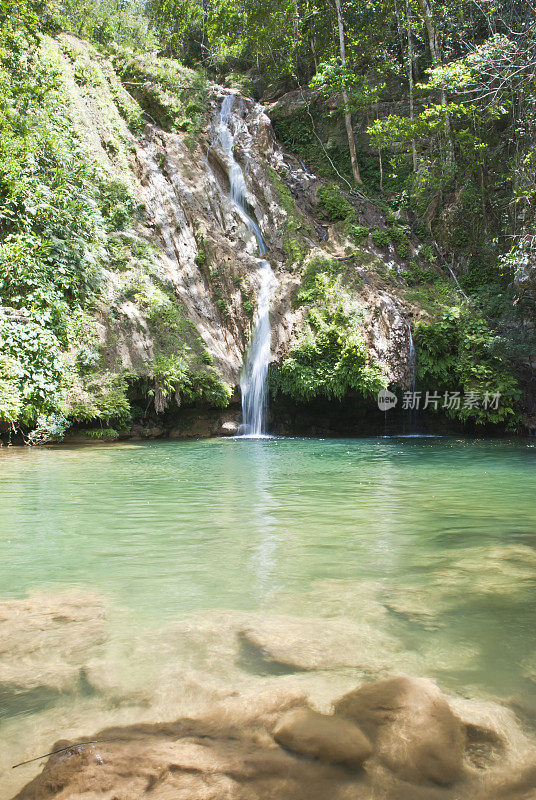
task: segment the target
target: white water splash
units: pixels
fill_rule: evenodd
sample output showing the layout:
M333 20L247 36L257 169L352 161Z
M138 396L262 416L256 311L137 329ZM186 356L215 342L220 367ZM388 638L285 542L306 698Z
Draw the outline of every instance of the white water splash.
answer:
M230 197L257 242L259 257L259 285L253 335L247 353L240 380L243 418L242 435L257 438L265 435L265 427L267 400L267 382L270 359L271 331L269 314L271 301L276 285L276 279L269 262L262 257L267 251L259 226L248 212L246 197L247 189L243 170L234 155L235 134L231 130L233 108L236 98L234 94L227 94L223 100L216 132L218 141L227 157L229 164Z

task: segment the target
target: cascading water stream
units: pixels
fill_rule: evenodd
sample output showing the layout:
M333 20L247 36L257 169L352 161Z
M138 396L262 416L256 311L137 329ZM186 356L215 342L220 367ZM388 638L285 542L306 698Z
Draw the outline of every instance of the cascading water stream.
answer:
M408 339L409 347L408 364L410 372L411 378L410 383L412 387L412 391L414 391L416 375L416 352L413 339L411 327L408 322Z
M270 360L271 332L269 313L271 300L276 286L275 276L269 262L262 258L267 249L259 226L247 211L246 200L246 184L243 170L234 155L235 136L230 128L235 95L227 94L223 100L216 132L219 143L227 157L229 165L228 175L230 186L230 197L257 243L259 256L259 287L253 335L246 357L240 380L243 418L242 436L259 437L265 435L265 423L267 399L267 380Z
M413 394L415 393L416 378L417 360L415 348L410 324L408 322L408 339L409 349L408 362L410 378L409 387L410 392ZM410 433L416 433L416 422L417 413L416 409L412 405L409 415L410 429Z

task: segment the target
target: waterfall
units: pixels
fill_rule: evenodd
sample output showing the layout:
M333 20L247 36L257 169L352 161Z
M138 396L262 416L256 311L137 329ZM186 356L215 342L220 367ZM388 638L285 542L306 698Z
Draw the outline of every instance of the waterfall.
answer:
M408 383L408 388L413 394L415 391L416 381L417 363L416 350L414 344L411 327L411 325L407 322L408 330L408 336L409 348L408 363L410 379ZM417 409L412 407L409 413L410 436L416 434L417 420Z
M415 386L416 372L416 352L412 335L411 325L408 322L408 331L409 349L408 364L410 372L411 377L410 384L412 387L413 391Z
M242 401L243 422L242 431L245 436L258 437L265 435L265 423L267 400L267 382L270 359L271 331L269 314L271 301L276 285L276 279L269 262L263 257L267 250L260 228L247 210L246 197L247 188L243 170L234 155L235 134L231 131L232 113L236 97L231 93L223 98L216 134L219 143L227 157L229 165L228 175L230 186L230 197L248 228L254 236L257 242L259 267L259 287L254 322L253 335L247 352L240 380Z

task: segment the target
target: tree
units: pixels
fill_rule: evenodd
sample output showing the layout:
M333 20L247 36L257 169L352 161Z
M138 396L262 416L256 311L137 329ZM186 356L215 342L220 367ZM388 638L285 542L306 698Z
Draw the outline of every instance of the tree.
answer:
M354 135L352 125L352 118L346 88L343 88L342 92L344 107L344 117L349 146L353 177L357 184L362 184L356 153L356 149ZM335 0L337 15L339 39L339 49L342 66L346 67L345 41L343 21L340 0Z

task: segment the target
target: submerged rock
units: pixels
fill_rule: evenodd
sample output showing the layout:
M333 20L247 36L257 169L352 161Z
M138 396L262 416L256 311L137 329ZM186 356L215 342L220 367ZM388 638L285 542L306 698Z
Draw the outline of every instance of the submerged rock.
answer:
M445 698L435 684L428 679L404 677L397 677L367 685L347 694L336 703L334 712L355 721L372 740L383 763L406 780L415 782L430 781L446 786L461 778L465 743L465 732L461 722L452 712Z
M20 710L21 696L27 695L30 706L42 705L57 693L75 691L78 687L82 668L89 660L99 655L107 637L105 605L102 600L93 594L85 593L78 594L71 592L48 597L36 594L24 599L5 600L0 603L0 693L5 708L9 709L10 698L17 702Z
M342 718L318 713L307 707L287 712L278 723L274 731L274 737L276 741L291 751L332 763L358 767L372 754L372 747L368 739L356 725Z
M49 749L70 748L49 758L42 772L17 794L13 800L140 800L282 800L507 800L531 800L535 791L534 745L501 770L484 759L475 770L462 769L465 724L452 713L447 700L431 681L411 678L395 678L363 686L339 699L334 716L316 713L306 706L303 696L277 688L258 693L229 697L197 715L166 722L127 725L105 729L74 742L59 741ZM348 717L359 717L371 740ZM469 747L482 735L482 729L472 731ZM88 745L81 741L102 740Z
M400 648L397 640L365 623L357 625L350 620L289 617L283 616L273 616L259 621L242 629L241 634L244 641L251 647L257 648L268 663L277 664L298 670L317 670L353 667L367 671L376 671L388 666L393 656Z

